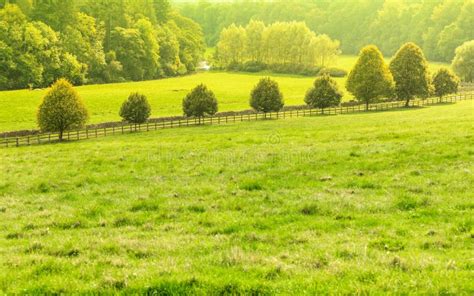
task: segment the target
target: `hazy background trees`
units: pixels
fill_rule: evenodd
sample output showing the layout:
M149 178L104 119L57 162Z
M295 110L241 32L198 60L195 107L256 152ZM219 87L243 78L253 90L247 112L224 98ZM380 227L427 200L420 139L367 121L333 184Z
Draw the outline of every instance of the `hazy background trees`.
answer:
M221 30L234 23L238 26L245 26L251 20L259 20L268 24L280 21L304 21L310 29L318 34L326 34L332 38L340 40L342 51L346 54L356 54L366 44L376 44L386 56L392 56L401 44L411 41L419 45L429 59L450 62L454 56L454 49L466 41L474 39L473 23L474 19L474 0L355 0L351 1L343 0L317 0L305 1L297 0L275 1L257 1L213 2L204 0L191 3L182 4L179 9L184 15L196 21L202 26L206 41L209 46L214 46L218 43Z
M143 80L185 74L194 70L205 50L203 35L200 26L190 19L182 16L172 8L168 0L7 0L0 0L0 89L9 89L48 86L60 77L65 77L74 84L110 82L128 80Z
M301 69L310 68L315 66L324 67L330 64L340 52L339 45L339 41L333 40L326 35L317 35L308 28L304 22L278 22L267 25L260 21L251 21L244 27L233 24L222 30L217 44L216 57L219 65L225 68L231 68L245 63L253 65L263 65L271 67L286 66L291 68L288 72L301 72Z

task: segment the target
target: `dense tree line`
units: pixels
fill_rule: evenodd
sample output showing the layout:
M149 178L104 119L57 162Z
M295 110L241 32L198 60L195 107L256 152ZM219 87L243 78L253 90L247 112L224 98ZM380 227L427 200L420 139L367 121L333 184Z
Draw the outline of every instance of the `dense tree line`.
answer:
M143 80L184 74L194 70L205 49L203 36L200 26L190 19L182 16L171 8L167 0L0 0L0 89L11 89L48 86L58 78L65 77L74 84L112 82L128 80Z
M279 21L304 21L311 30L319 34L326 34L341 41L341 50L347 54L355 54L366 44L376 44L385 55L393 55L401 44L410 41L420 45L429 59L443 61L451 61L454 55L454 49L466 41L474 39L473 25L474 21L474 0L368 0L335 0L331 1L323 0L287 0L285 1L244 1L212 3L208 1L184 4L180 8L182 13L198 22L203 28L207 44L214 47L218 42L220 33L223 29L233 23L244 26L251 20L259 20L269 24Z
M268 66L272 68L279 67L290 67L289 72L294 72L311 71L313 66L325 67L330 64L339 53L340 55L339 41L333 40L326 35L317 35L313 32L302 22L277 22L267 26L262 21L251 21L244 27L233 24L222 30L217 44L216 57L219 64L224 67L231 68L241 65L248 70L253 67L257 70Z

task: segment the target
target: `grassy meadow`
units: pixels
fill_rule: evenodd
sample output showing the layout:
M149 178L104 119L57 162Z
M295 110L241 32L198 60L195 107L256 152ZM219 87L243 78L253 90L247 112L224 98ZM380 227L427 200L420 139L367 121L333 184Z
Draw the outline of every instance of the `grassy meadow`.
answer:
M83 99L89 111L90 117L89 123L96 123L120 120L118 112L121 105L131 92L140 92L147 96L152 107L152 117L182 115L182 99L189 91L199 83L203 83L213 90L218 98L220 111L235 111L249 109L249 95L251 90L261 77L270 76L278 82L283 93L286 105L299 105L304 104L304 96L306 92L312 85L315 77L307 77L291 75L285 75L266 73L235 73L210 71L182 77L148 81L120 83L115 84L89 85L77 87L77 90ZM18 90L0 92L0 132L5 131L28 129L36 129L36 111L47 90ZM341 56L334 66L350 70L358 57L355 56ZM435 71L443 64L437 63L431 63L431 70ZM336 78L343 90L346 78ZM343 100L352 100L351 94L346 91Z
M473 271L473 225L474 149L473 145L474 101L382 112L247 122L229 125L182 128L102 138L71 143L2 149L0 155L0 293L15 293L119 292L124 293L157 292L161 295L178 294L216 295L221 294L386 294L443 294L470 295L474 294ZM171 89L186 89L196 82L197 77L207 78L211 87L217 88L219 81L212 81L215 74L234 85L215 90L223 98L228 98L225 108L238 109L245 107L244 94L258 76L239 74L205 73L198 75L169 80L79 88L97 121L114 119L114 109L133 88L156 96L154 116L173 112L172 103L185 93L172 93ZM289 102L296 103L297 87L306 88L310 78L280 77ZM29 127L26 116L23 121L13 121L9 128ZM11 113L33 103L3 107ZM12 97L13 101L28 98L26 91ZM294 84L294 102L285 87ZM2 116L2 129L8 127ZM2 92L2 107L7 102ZM101 105L109 108L100 113ZM99 95L107 87L110 92Z

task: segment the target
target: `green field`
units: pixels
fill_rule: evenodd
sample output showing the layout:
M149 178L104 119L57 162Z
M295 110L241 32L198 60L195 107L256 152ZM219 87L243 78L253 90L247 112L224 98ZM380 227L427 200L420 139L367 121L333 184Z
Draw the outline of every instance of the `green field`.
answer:
M70 143L3 149L0 153L0 293L83 292L134 292L157 291L163 294L299 294L443 294L470 295L474 294L473 269L473 225L474 149L473 145L474 101L384 112L249 122L228 125L185 128L110 137ZM196 77L213 77L216 72L166 81L138 83L144 92L152 92L158 84L176 81L175 88L188 88ZM242 90L234 86L225 92L230 97L228 106L243 107L236 94ZM129 92L131 84L112 86L117 95ZM79 88L84 97L95 89L108 86L91 86ZM111 119L113 114L104 113L94 113L94 118ZM241 75L249 79L234 84L253 83L251 75ZM300 78L286 78L289 82L306 81ZM171 112L171 106L159 112ZM224 74L231 78L239 74Z
M116 84L91 85L76 87L90 112L90 123L97 123L109 121L119 121L118 109L131 92L140 92L148 96L152 109L152 117L182 115L181 105L183 97L194 87L200 83L204 83L215 92L219 102L219 111L237 111L250 108L248 104L250 91L262 76L271 76L279 83L287 105L299 105L304 104L303 99L307 89L311 87L314 78L290 75L281 75L265 73L246 73L206 72L183 77L141 82L132 82ZM46 90L0 91L0 132L25 129L36 129L36 111ZM356 56L341 56L337 63L338 67L350 70L356 60ZM336 78L340 85L344 88L346 78ZM433 71L440 67L440 63L432 63L431 70ZM344 100L350 100L352 97L346 90Z

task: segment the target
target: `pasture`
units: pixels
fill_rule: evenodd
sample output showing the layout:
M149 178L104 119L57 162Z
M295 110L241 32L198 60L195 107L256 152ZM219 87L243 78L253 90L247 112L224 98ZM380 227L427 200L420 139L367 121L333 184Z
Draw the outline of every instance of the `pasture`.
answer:
M229 125L181 128L103 138L71 143L3 149L0 154L0 293L120 292L124 293L143 292L203 294L312 294L321 293L472 294L474 290L472 279L473 201L474 172L473 127L474 101L382 112L247 122ZM203 73L192 76L165 80L78 88L90 108L93 121L116 120L116 110L123 98L135 88L151 96L156 115L174 114L183 93L171 91L194 86L197 77L214 89L221 99L221 109L243 109L247 105L246 94L259 75L213 73ZM2 130L34 126L30 119L14 120L21 109L35 105L28 95L41 92L19 91L8 101L2 92L3 115L13 114L6 121L2 115ZM279 76L288 103L297 104L299 92L310 85L312 79ZM228 88L222 81L234 84Z
M131 92L139 92L145 94L148 98L152 108L152 117L182 115L182 98L194 87L200 83L206 84L216 95L219 102L219 111L236 111L249 109L249 94L259 79L265 76L270 76L278 82L283 93L286 105L299 105L304 104L304 96L306 92L312 85L315 77L307 77L291 75L264 73L241 73L217 72L211 71L182 77L163 79L159 80L98 85L89 85L77 87L77 90L83 99L89 111L90 117L89 123L97 123L120 120L118 112L121 105ZM0 132L27 129L36 129L36 111L46 90L19 90L0 92ZM353 56L341 56L336 64L339 67L349 71L355 62L357 57ZM346 78L335 78L343 90ZM434 63L430 65L432 73L443 64ZM343 100L352 100L351 94L346 91Z

